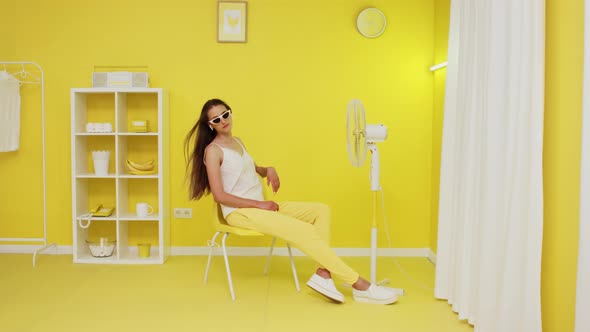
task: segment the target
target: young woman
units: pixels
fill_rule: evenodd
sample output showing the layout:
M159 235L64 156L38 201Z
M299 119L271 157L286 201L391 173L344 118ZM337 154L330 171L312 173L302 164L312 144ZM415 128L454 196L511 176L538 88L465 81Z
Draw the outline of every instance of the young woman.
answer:
M330 234L330 208L322 203L276 202L264 199L262 185L258 176L265 177L268 185L272 186L273 193L280 189L279 177L274 167L264 167L256 165L239 138L232 136L232 111L226 103L218 99L211 99L204 104L199 119L187 135L185 145L188 160L187 171L190 178L190 198L196 200L212 192L215 201L221 205L224 218L229 225L252 230L284 239L312 258L320 265L307 283L309 287L337 303L344 303L344 295L337 290L331 277L332 273L352 285L354 301L383 304L390 304L397 301L397 295L393 289L371 284L341 260L328 245Z

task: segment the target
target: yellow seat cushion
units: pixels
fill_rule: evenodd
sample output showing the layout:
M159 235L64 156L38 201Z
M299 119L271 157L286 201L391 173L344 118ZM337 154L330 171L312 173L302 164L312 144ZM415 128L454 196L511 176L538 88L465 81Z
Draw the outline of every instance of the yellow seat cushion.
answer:
M225 232L237 235L244 236L265 236L261 233L253 230L244 229L244 228L235 227L228 225L222 214L221 208L219 204L214 204L214 212L213 221L216 231Z
M216 222L215 227L217 231L225 232L237 235L244 236L263 236L265 235L261 233L256 231L230 226L226 224L217 223Z

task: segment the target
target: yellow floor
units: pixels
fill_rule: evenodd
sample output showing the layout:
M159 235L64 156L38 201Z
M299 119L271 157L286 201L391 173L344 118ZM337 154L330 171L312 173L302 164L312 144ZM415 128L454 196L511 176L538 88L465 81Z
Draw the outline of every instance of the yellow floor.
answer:
M396 267L391 258L380 258L378 262L379 276L390 278L394 287L405 288L406 294L398 303L388 306L361 304L353 302L350 288L339 287L346 297L345 304L339 305L331 303L305 286L313 267L313 262L305 257L297 257L296 262L302 289L300 294L295 291L287 257L273 257L270 276L262 276L265 257L230 257L237 301L231 302L222 257L214 256L209 284L203 285L206 256L173 256L163 265L134 266L73 264L71 255L43 255L38 258L37 268L31 266L32 255L0 255L0 330L9 332L32 331L127 331L140 332L163 331L281 331L393 331L456 332L473 331L472 326L460 321L445 301L435 300L431 290L426 290L406 278ZM398 258L399 262L412 277L432 288L434 278L434 266L424 258ZM344 258L348 263L367 276L368 258Z

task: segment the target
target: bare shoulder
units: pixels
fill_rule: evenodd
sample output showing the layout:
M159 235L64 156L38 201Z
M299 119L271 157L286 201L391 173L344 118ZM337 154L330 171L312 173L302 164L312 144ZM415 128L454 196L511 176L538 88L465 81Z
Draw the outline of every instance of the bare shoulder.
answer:
M234 136L234 137L241 145L245 147L245 145L242 140L238 137Z
M207 161L216 161L214 160L222 161L223 159L223 152L220 147L217 144L211 143L205 148L205 163L207 163Z

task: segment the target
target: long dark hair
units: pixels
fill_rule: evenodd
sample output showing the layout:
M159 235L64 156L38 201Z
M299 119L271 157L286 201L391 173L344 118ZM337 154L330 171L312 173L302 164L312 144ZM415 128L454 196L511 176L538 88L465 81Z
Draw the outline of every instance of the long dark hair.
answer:
M230 107L225 102L219 99L210 99L203 106L199 119L186 136L184 141L185 151L185 159L187 162L186 169L186 173L190 181L189 196L191 200L197 200L211 192L206 169L204 162L204 155L206 147L211 143L218 133L209 127L208 111L213 107L219 105L224 105L229 111ZM194 142L194 148L190 148Z

